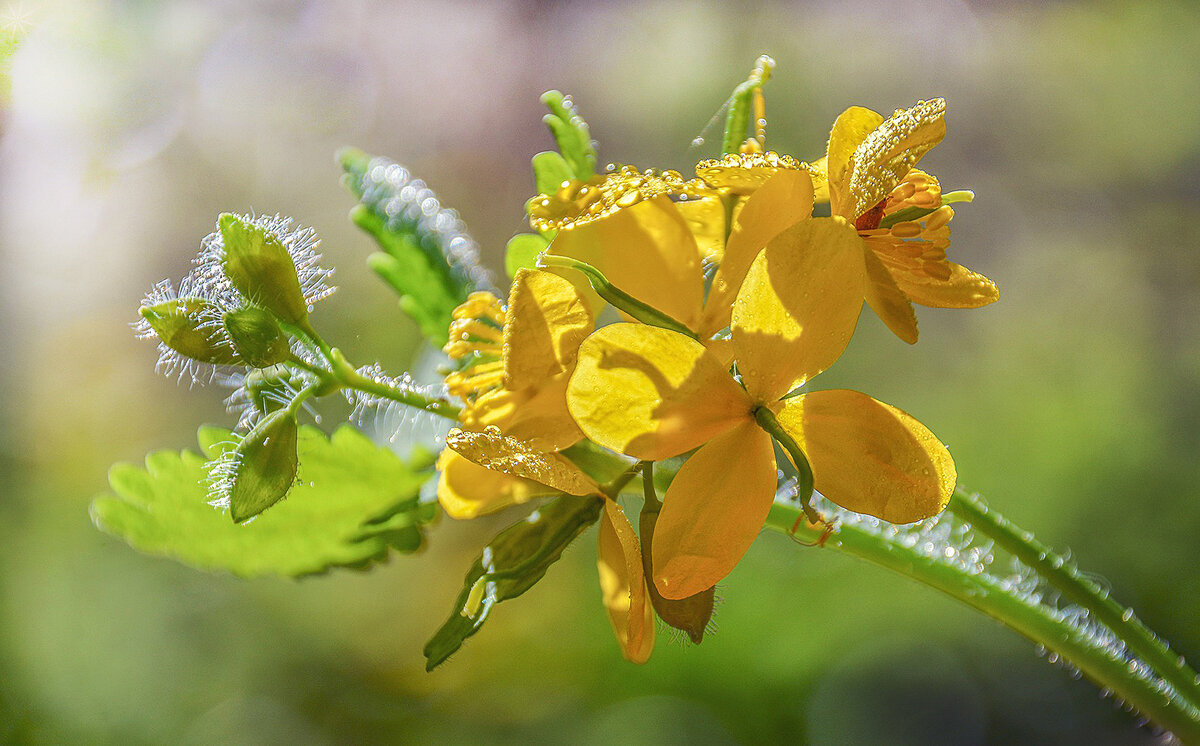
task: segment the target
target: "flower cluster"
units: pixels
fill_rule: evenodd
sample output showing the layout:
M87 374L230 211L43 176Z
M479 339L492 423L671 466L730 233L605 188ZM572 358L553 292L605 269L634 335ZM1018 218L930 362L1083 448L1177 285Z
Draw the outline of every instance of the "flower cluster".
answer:
M998 299L993 282L947 259L951 203L971 200L970 192L943 194L938 180L915 166L945 135L945 102L936 98L884 117L863 107L848 108L834 123L825 155L810 162L763 150L753 139L739 152L699 163L692 179L675 172L610 167L608 174L570 180L529 202L531 225L550 241L537 267L519 269L507 299L477 292L456 310L445 351L458 366L446 377L447 390L463 402L458 426L441 457L438 497L447 514L466 519L552 494L602 500L598 563L604 602L627 659L644 662L654 647L654 614L699 642L711 613L713 587L732 570L762 528L782 471L801 475L810 520L824 521L809 502L813 490L845 509L895 523L914 522L941 513L956 486L955 466L943 443L911 415L853 390L810 390L809 380L835 363L851 340L864 300L900 339L915 344L918 334L913 305L973 309ZM630 469L606 480L577 455L601 449L623 456ZM640 477L645 502L636 532L617 498ZM659 503L650 466L658 462L660 477L675 473ZM622 315L616 323L598 324L607 301ZM777 464L777 443L789 461Z

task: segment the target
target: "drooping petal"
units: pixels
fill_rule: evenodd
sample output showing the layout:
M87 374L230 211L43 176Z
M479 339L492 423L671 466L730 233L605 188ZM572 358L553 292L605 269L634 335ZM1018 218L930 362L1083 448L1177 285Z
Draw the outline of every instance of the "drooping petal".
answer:
M703 289L699 249L685 219L666 196L661 196L617 211L601 219L560 231L547 250L551 253L573 257L597 268L616 287L694 329L699 319Z
M655 629L652 605L649 601L638 538L619 505L614 500L605 500L605 509L600 521L598 556L598 571L603 601L625 658L635 663L644 663L650 656L654 645Z
M799 170L780 170L772 176L745 201L734 222L722 262L716 273L705 305L701 336L707 337L729 325L732 304L754 259L770 240L788 227L811 216L813 205L813 182L808 172Z
M583 438L583 434L567 410L566 389L570 376L569 370L545 380L541 384L514 391L503 388L496 388L480 396L464 410L463 422L473 429L481 429L487 426L493 426L541 451L559 451L571 446Z
M736 360L748 393L757 402L771 402L831 365L841 355L852 336L862 304L865 276L863 244L852 226L841 218L808 219L790 227L770 241L752 265L734 305L731 328Z
M524 503L533 498L554 494L556 491L532 481L488 469L472 462L449 449L444 449L439 457L437 467L440 473L437 489L438 500L443 509L451 518L465 520L501 510L510 506Z
M847 109L836 119L830 134L827 150L827 173L828 195L832 213L852 220L858 216L853 213L850 196L851 158L858 147L885 119L880 114L864 107L853 106Z
M943 281L932 277L905 273L896 276L896 282L902 291L914 302L931 307L965 309L982 307L999 299L998 291L994 283L988 278L953 262L945 261L949 271L949 277Z
M898 288L897 281L872 250L866 248L864 255L867 278L865 289L866 301L889 329L905 342L913 344L918 340L918 329L916 316L908 297Z
M702 447L685 462L668 489L654 533L652 552L656 588L667 599L686 598L712 587L729 573L745 553L761 529L769 511L777 486L776 465L770 436L753 422L745 422L718 436Z
M699 342L672 331L640 324L620 323L600 328L581 345L576 369L568 387L568 409L587 436L600 445L641 459L661 460L693 449L740 421L750 420L751 403L720 361Z
M548 378L566 370L573 364L578 346L593 328L593 318L590 310L571 282L550 272L522 268L516 273L510 293L503 332L504 385L513 391L541 384Z
M923 425L905 412L856 391L832 390L809 393L787 400L776 417L784 429L795 438L807 456L813 471L815 488L828 499L849 510L875 516L894 523L908 523L936 515L946 506L953 492L956 480L955 465L944 445Z
M861 143L850 158L849 202L845 207L851 213L845 216L856 218L885 199L923 156L945 137L945 101L939 98L920 102L908 109L899 110L873 130Z
M498 428L490 427L482 431L477 432L454 429L447 435L446 442L448 447L475 464L508 475L525 478L567 494L580 496L598 494L598 488L595 482L570 461L556 453L541 452L531 447L525 442L504 434Z

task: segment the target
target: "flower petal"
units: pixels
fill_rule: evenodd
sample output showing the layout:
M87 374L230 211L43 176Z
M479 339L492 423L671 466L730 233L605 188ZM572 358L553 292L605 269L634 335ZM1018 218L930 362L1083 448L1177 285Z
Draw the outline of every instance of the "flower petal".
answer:
M601 328L581 344L577 366L569 384L567 399L570 412L586 435L600 445L641 459L661 460L695 448L738 422L750 419L751 405L744 392L717 358L697 341L666 329L631 323L619 323Z
M550 272L522 268L516 273L510 293L503 332L504 383L507 388L516 390L541 384L549 377L567 370L573 364L578 346L593 328L593 317L586 303L570 281Z
M949 278L941 280L931 277L906 273L897 275L895 279L898 286L913 302L932 307L965 309L982 307L999 299L998 291L994 283L986 277L957 264L948 261L944 263L949 267Z
M705 306L700 336L707 337L729 325L731 308L747 272L755 258L771 239L796 222L810 217L813 206L813 182L807 171L783 170L776 173L744 202L735 220L726 247L724 257L716 273Z
M603 601L625 658L636 663L644 663L650 656L654 645L655 629L652 605L649 601L638 538L620 506L614 500L605 500L599 529L598 570Z
M595 482L570 461L556 453L542 452L530 447L526 442L503 434L498 428L489 427L479 433L457 429L451 430L446 439L447 446L474 463L491 470L531 480L564 493L577 496L598 494L598 488Z
M703 283L699 249L686 221L668 197L662 196L622 209L604 218L559 232L547 251L553 254L569 256L595 266L615 286L693 329L698 322L703 292Z
M725 224L726 218L723 204L718 197L707 197L676 202L675 207L684 218L696 241L702 260L710 262L719 262L724 252L725 238Z
M908 109L897 111L869 134L850 157L849 202L842 206L851 213L834 212L856 218L886 198L923 156L945 137L945 101L939 98L920 102Z
M740 373L751 398L760 403L771 402L836 361L849 342L861 310L864 291L864 254L862 243L853 227L840 218L816 218L799 222L772 239L755 260L741 288L732 312L732 337Z
M847 109L836 119L830 134L827 151L827 189L832 213L852 220L858 216L852 213L850 197L851 158L858 147L884 120L883 116L867 108L854 106Z
M951 497L956 481L955 465L944 445L922 424L904 412L856 391L832 390L804 394L786 401L776 417L786 431L795 438L807 456L813 471L815 488L828 499L849 510L872 515L894 523L907 523L930 517L942 511Z
M703 446L684 463L665 494L662 510L655 528L652 555L656 588L666 599L686 598L706 590L725 577L743 556L760 531L769 511L777 486L776 467L771 438L752 421L730 429Z
M526 442L533 448L540 451L560 451L576 443L584 437L567 409L566 390L571 372L563 372L537 386L531 386L515 392L502 388L497 388L482 395L464 409L463 421L473 429L494 426L513 437Z
M914 344L918 338L918 329L916 317L909 298L903 293L898 285L898 281L871 249L865 248L864 255L867 278L865 289L866 301L888 328L901 339L910 344Z
M556 491L532 481L488 469L470 461L450 449L444 449L439 457L437 467L440 473L437 489L438 499L443 509L451 518L463 520L498 511L510 506L524 503L533 498L555 494Z

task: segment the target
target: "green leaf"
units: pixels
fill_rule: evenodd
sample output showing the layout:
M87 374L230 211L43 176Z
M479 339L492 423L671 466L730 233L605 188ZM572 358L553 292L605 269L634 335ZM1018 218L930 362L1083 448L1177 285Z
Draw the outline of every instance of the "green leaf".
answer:
M535 269L537 258L549 245L549 240L538 234L518 234L509 240L506 249L505 263L506 271L510 277L515 277L517 270L522 268Z
M374 238L383 251L369 257L369 266L401 295L401 306L418 324L423 334L432 342L440 346L446 342L451 311L473 291L493 289L487 273L480 264L478 247L455 212L444 208L430 189L401 165L382 157L372 157L356 149L346 148L337 155L344 172L343 181L359 201L350 214L353 222Z
M552 151L543 151L533 156L531 163L534 172L536 187L540 194L552 194L559 189L563 182L573 179L575 175L573 169L559 153Z
M307 425L299 430L300 481L291 490L287 498L250 522L235 525L225 511L209 506L204 458L190 451L158 451L147 456L145 468L119 463L109 472L113 494L100 496L92 502L91 515L97 526L143 552L171 557L196 568L226 571L243 578L270 575L299 576L320 573L334 567L359 567L384 558L390 548L412 553L423 544L421 526L434 518L429 506L418 503L419 487L432 475L427 458L409 464L349 426L343 426L329 436ZM198 434L200 446L213 459L236 446L230 431L206 426Z
M596 174L597 152L590 136L588 125L578 113L572 102L559 91L552 90L542 94L541 102L549 108L551 113L544 116L543 121L549 128L565 161L569 164L575 178L585 181Z
M431 670L445 661L481 628L496 604L519 596L541 579L570 543L599 518L603 499L564 495L542 506L526 519L502 531L487 545L466 576L453 613L425 646L426 670Z

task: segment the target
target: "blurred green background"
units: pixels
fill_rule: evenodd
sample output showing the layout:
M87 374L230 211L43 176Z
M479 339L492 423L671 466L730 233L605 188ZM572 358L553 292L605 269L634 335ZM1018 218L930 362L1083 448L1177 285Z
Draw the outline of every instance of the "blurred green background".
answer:
M948 98L948 137L923 163L948 188L974 188L978 201L957 211L951 257L995 279L1002 302L975 313L921 309L921 344L908 348L866 312L852 347L821 385L856 387L915 414L952 447L962 483L1098 575L1179 651L1200 663L1200 226L1200 11L1191 2L840 2L735 4L710 2L526 3L394 3L381 0L270 1L0 0L0 24L26 19L29 33L11 61L11 91L0 111L0 391L0 742L61 743L1149 743L1158 739L1096 690L1039 658L1028 641L924 587L838 555L765 534L719 590L718 632L697 649L663 638L648 666L623 663L600 606L590 534L527 597L509 604L446 667L426 675L420 647L449 612L462 576L483 541L516 516L436 527L429 551L373 569L298 581L240 581L140 555L92 527L86 510L111 465L159 448L193 448L199 422L228 423L219 387L188 389L153 374L154 349L128 329L141 295L161 277L179 278L221 210L281 212L317 229L341 290L320 307L314 322L354 358L400 371L417 349L416 331L362 261L373 245L344 219L353 201L339 184L334 149L349 143L405 163L462 214L496 268L507 237L523 229L522 206L532 189L528 157L550 145L537 95L551 87L573 93L606 161L686 169L717 146L688 146L762 51L779 62L767 91L770 145L805 158L822 154L830 122L851 103L886 112L935 95Z

